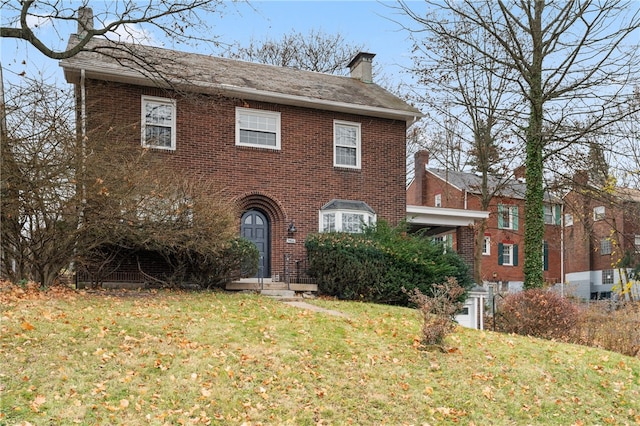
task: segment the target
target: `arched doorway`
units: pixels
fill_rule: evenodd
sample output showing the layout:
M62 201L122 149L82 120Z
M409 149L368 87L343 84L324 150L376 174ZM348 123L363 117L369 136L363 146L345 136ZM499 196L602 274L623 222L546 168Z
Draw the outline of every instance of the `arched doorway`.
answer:
M270 266L271 249L270 238L270 225L267 217L260 211L253 209L247 211L242 215L241 222L241 236L253 242L258 249L260 255L259 260L259 269L256 277L271 277Z

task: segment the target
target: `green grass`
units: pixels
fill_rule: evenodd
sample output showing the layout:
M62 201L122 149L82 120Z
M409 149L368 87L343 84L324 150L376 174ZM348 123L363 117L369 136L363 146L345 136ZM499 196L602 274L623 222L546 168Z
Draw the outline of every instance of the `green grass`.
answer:
M9 301L2 305L0 329L1 393L0 424L94 424L159 425L190 424L285 424L306 425L329 424L474 424L478 425L565 424L640 424L640 360L603 350L524 337L458 328L448 339L449 353L419 351L420 318L416 310L360 303L317 300L312 303L348 314L347 318L304 310L262 297L241 294L160 292L156 294L136 293L123 297L84 294Z

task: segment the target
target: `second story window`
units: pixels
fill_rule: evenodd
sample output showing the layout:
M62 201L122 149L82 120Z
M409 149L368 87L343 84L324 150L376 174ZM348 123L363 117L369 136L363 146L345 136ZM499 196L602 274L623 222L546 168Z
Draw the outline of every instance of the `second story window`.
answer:
M507 229L518 230L518 206L498 204L498 229Z
M600 242L601 250L601 255L610 255L612 252L612 243L610 239L608 238L602 238Z
M543 208L544 208L544 223L552 225L560 225L561 217L561 206L557 204L545 204Z
M361 169L361 128L359 123L345 122L336 120L334 123L334 166L358 169Z
M243 146L248 146L279 150L281 147L281 136L280 113L276 112L243 108L238 107L236 110L236 145Z
M566 226L572 226L574 222L574 219L572 214L568 214L568 213L564 215L565 225Z
M143 147L170 150L176 150L176 103L172 99L142 96L142 127L141 141Z
M437 207L442 207L442 195L440 194L436 194L434 198L434 206Z
M598 206L593 209L593 220L596 221L603 220L605 217L605 207L603 206Z

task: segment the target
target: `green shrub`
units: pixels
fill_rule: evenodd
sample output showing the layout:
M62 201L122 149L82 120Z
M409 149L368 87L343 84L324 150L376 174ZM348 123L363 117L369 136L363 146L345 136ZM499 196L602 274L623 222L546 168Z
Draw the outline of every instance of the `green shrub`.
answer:
M390 304L409 305L408 295L402 289L409 291L417 289L427 296L432 295L433 283L445 283L449 277L454 277L463 288L468 289L472 284L467 266L457 254L451 252L445 253L442 245L434 243L432 239L417 235L407 235L403 226L392 228L382 221L374 226L366 228L363 234L333 233L315 234L308 236L305 245L308 254L310 274L317 279L319 293L351 300L362 300Z
M500 331L549 339L570 340L580 319L580 309L568 299L562 297L557 293L543 289L530 289L517 293L509 294L500 305L496 317L496 328Z

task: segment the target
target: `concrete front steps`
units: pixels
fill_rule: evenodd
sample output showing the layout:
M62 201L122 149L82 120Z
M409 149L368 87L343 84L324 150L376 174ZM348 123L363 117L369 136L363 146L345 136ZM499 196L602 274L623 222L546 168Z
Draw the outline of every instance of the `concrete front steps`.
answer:
M258 278L249 278L247 279L242 279L231 282L226 285L226 290L246 290L259 292L261 294L267 296L281 298L296 298L296 293L313 293L317 292L317 284L309 284L289 283L288 285L284 282L274 281L264 278L261 283Z

